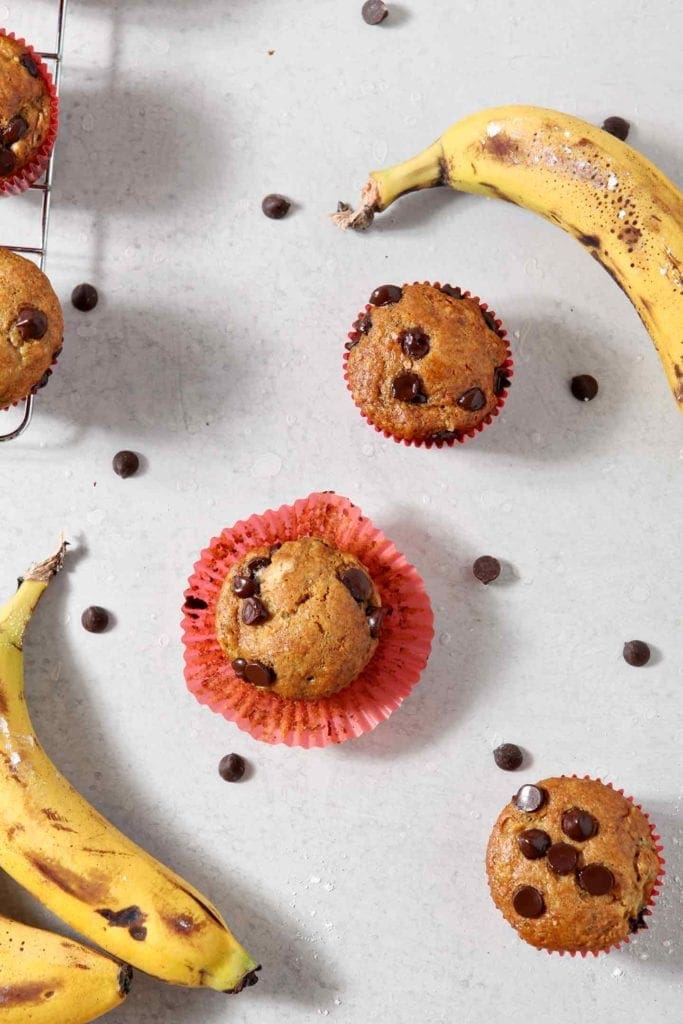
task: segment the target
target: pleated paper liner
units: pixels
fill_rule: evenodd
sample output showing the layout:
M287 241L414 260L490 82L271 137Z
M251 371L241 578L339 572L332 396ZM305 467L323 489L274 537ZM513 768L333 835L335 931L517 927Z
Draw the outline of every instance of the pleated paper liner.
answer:
M38 180L44 173L57 136L59 123L59 101L50 70L36 51L23 39L18 37L13 33L0 28L0 34L14 40L30 54L47 88L50 99L50 124L41 146L26 164L9 176L0 178L0 197L13 194L18 196Z
M17 406L23 402L31 395L36 395L38 391L42 390L48 383L53 374L53 368L57 365L61 349L53 356L50 367L44 372L40 379L30 390L26 395L21 398L16 400L8 405L0 407L0 411L7 411L12 408Z
M356 406L366 422L385 437L408 446L432 448L452 447L456 444L461 444L480 433L490 424L504 406L509 390L504 388L496 398L496 408L477 425L464 431L459 431L455 437L445 440L401 438L395 435L390 431L376 425L367 413L361 409L352 392L349 379L348 368L349 351L345 349L343 357L344 380ZM505 369L506 377L511 378L514 373L514 365L507 332L502 323L493 310L477 296L472 296L470 292L461 290L463 298L471 298L478 303L481 310L492 318L496 326L496 333L506 343L507 355L501 366ZM369 311L375 308L372 304L366 304L363 310L358 315L348 335L349 341L356 342L361 338L360 332L355 329L355 324ZM435 288L442 288L440 282L422 282Z
M212 540L196 564L185 593L183 637L185 648L185 677L188 688L198 700L261 741L309 748L341 743L372 730L398 708L417 683L429 657L434 630L431 605L419 573L361 511L346 498L325 491L241 521ZM216 636L215 609L222 584L231 567L253 548L315 535L362 560L381 594L382 604L393 609L384 620L376 652L361 674L345 690L317 701L289 700L238 679Z

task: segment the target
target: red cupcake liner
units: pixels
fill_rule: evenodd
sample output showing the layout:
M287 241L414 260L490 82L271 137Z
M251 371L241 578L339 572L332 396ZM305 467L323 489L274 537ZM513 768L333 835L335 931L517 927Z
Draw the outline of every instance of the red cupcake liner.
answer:
M15 41L29 53L35 62L48 90L50 101L51 118L49 127L42 145L26 165L9 177L0 179L0 197L21 194L39 179L45 171L57 136L59 124L59 100L50 70L41 57L24 39L16 36L14 32L8 32L0 27L0 35Z
M496 398L496 408L474 427L460 432L458 436L448 440L412 439L397 437L390 431L376 425L367 413L363 411L353 395L349 381L348 366L349 351L345 350L343 358L344 379L356 407L368 424L385 437L408 446L432 448L453 447L456 443L460 444L482 432L493 420L504 406L509 390L504 388ZM496 333L506 343L507 356L501 366L505 368L507 376L511 378L514 373L514 365L508 335L501 321L486 303L482 303L478 296L474 296L468 291L462 291L463 298L473 298L479 305L483 313L488 312L496 324ZM349 341L357 342L362 334L353 328L348 334ZM369 311L376 307L371 304L366 304L363 310L358 315L356 320L360 319ZM436 288L441 288L440 282L421 282Z
M212 540L196 564L185 594L183 629L186 685L198 700L260 741L309 748L341 743L372 730L401 705L417 683L429 657L434 632L432 607L418 571L349 499L324 491L237 523ZM311 701L286 699L238 679L215 634L215 609L222 585L232 566L255 547L316 535L355 555L366 566L381 595L383 605L392 607L392 613L384 621L376 652L361 674L345 689L329 697Z

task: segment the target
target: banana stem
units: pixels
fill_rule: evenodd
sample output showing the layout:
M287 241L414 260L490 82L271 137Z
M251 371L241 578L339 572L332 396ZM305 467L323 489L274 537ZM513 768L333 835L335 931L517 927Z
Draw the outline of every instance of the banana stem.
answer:
M67 547L67 543L62 536L57 550L48 558L31 566L24 576L16 593L0 609L0 644L8 644L21 650L25 631L40 598L47 587L49 580L60 571L63 566Z

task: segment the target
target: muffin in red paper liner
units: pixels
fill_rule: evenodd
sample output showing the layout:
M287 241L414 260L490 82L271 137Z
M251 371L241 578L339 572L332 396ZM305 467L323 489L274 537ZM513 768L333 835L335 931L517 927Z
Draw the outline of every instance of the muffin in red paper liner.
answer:
M0 28L0 195L19 194L36 182L45 171L57 135L59 105L56 91L49 69L35 50L23 40Z
M430 655L434 615L420 575L361 511L346 498L325 491L242 521L213 539L196 564L185 594L183 629L186 683L197 699L261 741L308 748L343 742L369 731L395 711L417 683ZM236 565L256 549L269 548L304 537L318 538L356 558L366 568L384 606L392 610L383 620L375 653L360 674L340 692L314 700L289 699L240 679L218 640L215 612L224 583Z
M512 358L505 329L487 305L466 291L449 285L416 282L401 286L385 285L376 289L354 323L344 355L344 377L354 401L364 418L379 432L407 445L443 447L461 443L484 429L503 407L512 375Z
M526 942L550 953L592 955L610 951L629 941L629 936L647 925L644 919L650 914L664 874L664 861L658 836L643 809L609 783L574 775L546 779L534 785L523 785L499 815L488 841L486 864L491 895L498 909Z

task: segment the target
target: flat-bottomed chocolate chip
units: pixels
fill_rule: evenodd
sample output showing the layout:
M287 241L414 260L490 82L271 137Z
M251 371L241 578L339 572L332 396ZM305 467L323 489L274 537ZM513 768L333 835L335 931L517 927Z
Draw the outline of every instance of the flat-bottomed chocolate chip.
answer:
M136 474L140 465L139 457L135 452L128 450L122 450L113 457L112 464L115 474L122 478L126 479Z
M394 285L383 285L375 289L370 297L370 304L376 306L383 306L399 302L403 295L402 288Z
M38 77L39 73L39 69L37 64L33 57L29 53L25 53L20 57L20 62L32 77Z
M614 136L624 142L629 134L630 126L630 122L619 116L611 116L606 118L602 125L603 130Z
M398 339L399 343L403 352L408 358L415 359L421 359L429 353L430 349L430 340L428 335L418 328L411 328L400 332Z
M256 581L250 576L241 576L239 575L234 578L232 586L233 591L238 597L243 599L251 597L257 593L258 585Z
M598 828L597 820L588 812L579 808L574 807L567 810L562 814L561 823L562 831L573 840L583 842L597 834Z
M247 661L243 671L243 678L255 686L264 688L273 686L276 680L275 674L273 670L267 666L259 662L253 661Z
M452 298L460 300L464 298L464 294L461 288L452 286L448 284L440 285L440 291L445 294Z
M591 895L604 895L610 892L614 885L614 877L611 871L603 865L599 864L588 864L579 871L578 876L579 885L587 892Z
M99 606L90 606L82 613L81 620L83 626L88 632L95 633L101 633L105 631L109 623L109 613L103 608Z
M504 390L510 387L511 381L507 375L507 371L506 367L502 366L500 367L496 367L494 371L494 392L497 396Z
M243 757L236 753L232 753L223 757L219 763L218 772L222 779L229 782L236 782L242 779L245 773L246 767L246 763Z
M13 173L17 165L17 160L13 152L9 149L0 149L0 176L7 176Z
M473 564L472 571L475 578L485 586L499 578L501 571L501 565L498 559L492 556L479 556Z
M362 7L361 13L364 21L370 25L377 25L384 21L388 15L389 11L383 0L366 0Z
M578 861L578 851L570 845L565 843L556 843L549 848L547 852L547 860L550 868L556 875L566 875L573 872Z
M457 405L468 412L477 412L484 408L486 404L486 399L483 391L478 387L473 387L465 391L457 400Z
M377 638L380 634L384 619L390 613L391 609L384 607L371 609L368 614L368 623L370 634L372 638Z
M545 911L545 906L542 894L534 886L522 886L516 890L513 896L513 905L516 912L521 916L525 918L536 918L541 916Z
M594 399L599 391L598 384L595 378L587 374L581 374L573 377L570 383L571 394L578 400L586 402Z
M510 743L504 743L495 748L493 752L494 760L497 766L502 769L508 771L512 771L517 769L521 766L523 759L523 754L520 748L516 744Z
M240 678L244 678L244 675L247 664L246 660L242 658L237 658L232 661L231 665L236 675Z
M260 556L248 561L246 568L247 572L255 575L271 564L271 558L264 556Z
M88 283L81 283L74 288L71 295L71 301L73 306L80 311L86 312L94 309L98 302L98 291L94 286Z
M641 929L647 929L647 924L644 919L644 917L647 912L645 909L641 909L636 917L630 917L628 922L629 926L629 930L631 934L634 934Z
M623 649L623 656L625 661L630 665L634 667L642 667L648 663L651 653L649 646L644 641L634 640L625 643Z
M262 623L268 618L268 614L264 604L258 597L249 597L244 600L242 607L241 619L247 625L254 625Z
M461 435L461 431L455 430L441 430L430 435L430 440L437 442L442 442L446 443L457 440Z
M46 333L48 328L48 320L46 315L40 310L33 307L23 307L19 311L16 323L16 327L24 341L41 339Z
M411 404L422 404L428 400L423 391L423 382L420 376L410 371L406 371L399 374L393 379L391 389L392 397L399 401Z
M368 600L372 592L372 584L366 573L356 567L352 567L345 570L340 576L340 580L357 602L362 603Z
M537 811L544 803L546 799L546 794L544 790L539 787L532 785L523 785L512 799L516 807L523 812L530 813Z
M5 128L0 131L0 143L7 147L12 145L25 136L29 127L27 122L21 115L17 115L10 120Z
M268 194L262 201L262 211L269 219L281 219L285 217L289 211L291 204L287 198L280 194Z
M518 847L525 858L531 860L541 859L545 854L551 845L551 840L549 835L545 831L538 829L529 829L520 833L517 838Z
M190 595L185 599L185 606L187 609L198 610L206 609L208 605L206 601L200 598Z
M491 331L498 334L498 327L494 318L492 314L487 310L481 310L484 321Z

